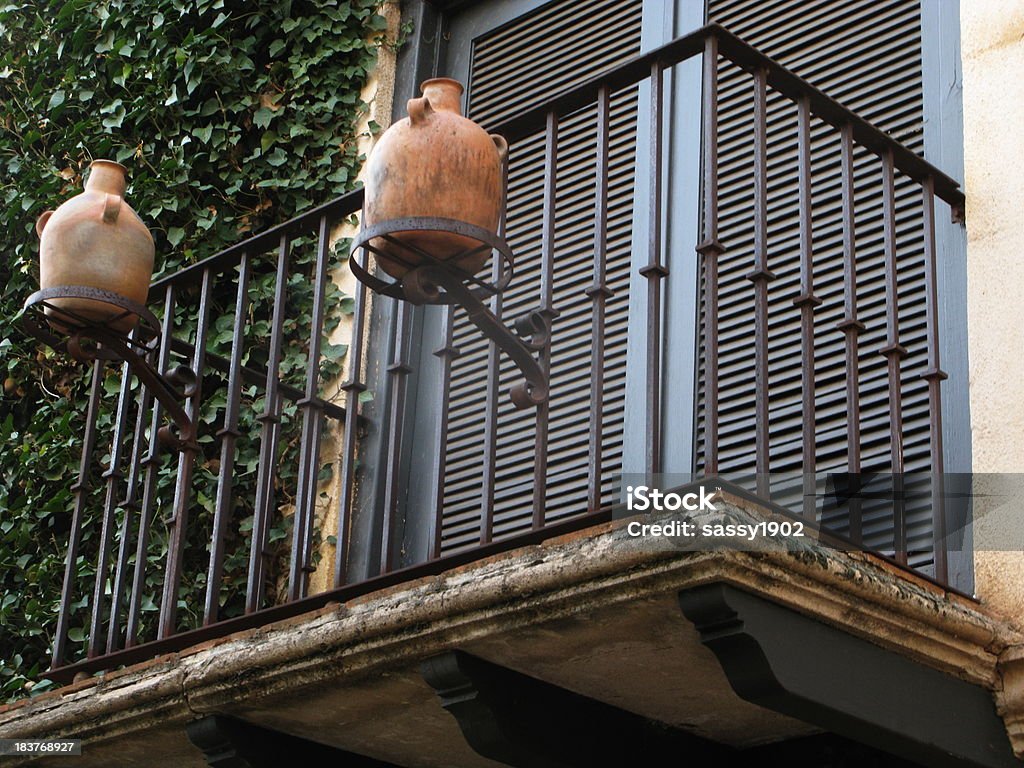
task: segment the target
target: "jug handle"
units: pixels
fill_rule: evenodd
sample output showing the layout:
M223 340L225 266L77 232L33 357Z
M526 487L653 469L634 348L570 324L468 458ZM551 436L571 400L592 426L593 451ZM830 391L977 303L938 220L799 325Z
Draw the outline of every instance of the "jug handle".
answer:
M424 96L411 99L407 102L407 109L410 119L413 124L422 123L433 109L428 99Z
M35 230L38 236L41 238L44 229L47 223L54 212L53 210L47 210L40 215L35 225Z
M490 134L490 137L496 146L499 154L499 158L502 163L506 162L509 154L509 146L505 138L498 134Z
M104 202L102 218L105 223L116 223L123 200L120 196L107 193L104 198Z

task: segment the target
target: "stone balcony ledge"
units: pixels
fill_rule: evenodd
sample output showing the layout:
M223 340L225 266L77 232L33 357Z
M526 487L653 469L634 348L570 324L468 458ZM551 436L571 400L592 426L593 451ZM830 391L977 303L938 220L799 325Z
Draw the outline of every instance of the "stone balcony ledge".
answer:
M118 765L204 765L182 730L186 723L205 714L227 714L343 748L410 765L494 765L471 752L416 671L421 660L454 648L736 747L816 731L804 723L746 702L737 696L675 601L679 591L722 582L780 605L921 664L993 692L1008 722L1019 724L1024 695L1004 693L1000 658L1021 659L1024 637L1015 627L968 598L945 590L869 554L839 551L811 541L750 551L688 551L667 540L631 537L621 519L385 590L94 677L0 709L0 738L82 738L86 747L76 765L104 765L116 754ZM665 696L651 695L649 670L656 659L665 666L658 675L685 674L702 681L688 697L669 690ZM717 514L738 520L763 519L764 508L731 496ZM388 723L388 739L375 739L374 725ZM698 718L703 707L729 716ZM429 733L417 735L417 727L430 723Z

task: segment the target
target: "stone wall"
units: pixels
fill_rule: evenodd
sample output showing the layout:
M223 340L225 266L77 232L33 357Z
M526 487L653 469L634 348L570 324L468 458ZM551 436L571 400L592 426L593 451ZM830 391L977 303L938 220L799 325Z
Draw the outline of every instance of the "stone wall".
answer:
M321 455L326 463L334 463L334 472L319 496L315 512L317 529L321 531L320 567L310 575L309 594L315 594L333 588L335 548L327 539L336 535L338 500L340 496L341 456L344 428L343 424L333 422L330 431L325 435ZM391 125L397 54L396 46L392 44L380 47L376 68L361 94L361 98L369 107L358 128L361 154L368 156L376 138ZM400 3L396 0L381 3L381 13L388 21L387 37L389 41L398 41L400 25ZM344 404L347 394L339 388L352 374L346 361L342 374L335 382L325 382L322 389L324 397ZM346 295L354 295L358 283L353 274L347 266L332 273L332 279ZM352 315L344 317L329 339L332 344L351 344L353 327ZM343 223L332 232L332 246L338 239L355 237L358 227ZM379 131L373 135L369 128L371 120L379 126ZM362 172L358 179L363 180Z
M965 146L965 185L967 197L969 345L973 464L975 473L1024 472L1024 200L1024 0L960 0ZM1021 540L1021 510L1018 504L1003 504L998 511L979 516L975 525L976 593L987 603L1019 621L1024 620L1024 549Z

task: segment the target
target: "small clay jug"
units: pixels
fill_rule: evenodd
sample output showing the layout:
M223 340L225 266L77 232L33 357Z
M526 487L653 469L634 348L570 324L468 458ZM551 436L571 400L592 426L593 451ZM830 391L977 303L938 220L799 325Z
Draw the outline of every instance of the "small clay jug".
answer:
M53 211L45 211L35 224L40 240L40 287L83 286L109 291L145 305L153 270L155 250L152 235L137 214L124 200L127 181L127 169L119 163L107 160L96 160L91 165L83 193L69 199ZM123 314L124 310L106 302L88 299L63 298L50 301L54 306L99 323ZM120 332L129 332L138 318L133 314L110 323L110 327ZM61 314L47 309L51 326L60 331L66 329L59 321Z
M409 117L395 123L380 137L368 160L362 221L364 226L405 217L435 217L461 220L495 233L499 220L502 197L502 163L507 155L508 145L502 136L488 134L477 124L461 115L460 104L463 87L458 81L446 77L426 80L421 87L423 96L409 100L407 106ZM396 232L395 237L423 249L438 259L448 260L481 244L475 240L451 232ZM384 253L376 256L380 268L394 277L400 278L411 268L397 259L416 265L420 259L401 247L377 238L370 244ZM455 264L465 272L473 275L483 267L490 255L486 252L460 258Z

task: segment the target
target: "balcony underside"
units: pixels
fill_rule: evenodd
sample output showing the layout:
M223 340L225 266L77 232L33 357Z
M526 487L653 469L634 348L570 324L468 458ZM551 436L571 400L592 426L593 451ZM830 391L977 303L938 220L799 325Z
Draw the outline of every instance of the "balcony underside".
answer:
M1021 638L972 602L914 578L873 557L809 544L797 552L686 552L662 540L630 538L621 520L385 590L267 627L251 630L76 684L0 711L0 737L85 738L83 755L75 765L203 766L203 755L188 740L184 726L205 714L226 714L268 728L399 765L496 765L470 749L456 720L420 671L423 660L457 649L504 668L671 726L709 743L742 748L800 738L821 731L814 725L744 700L733 689L719 650L680 611L679 596L709 584L727 584L790 616L802 614L836 635L885 654L900 669L947 673L938 677L981 702L995 685L999 652ZM852 661L846 655L835 662L848 675ZM994 704L981 718L996 719Z

